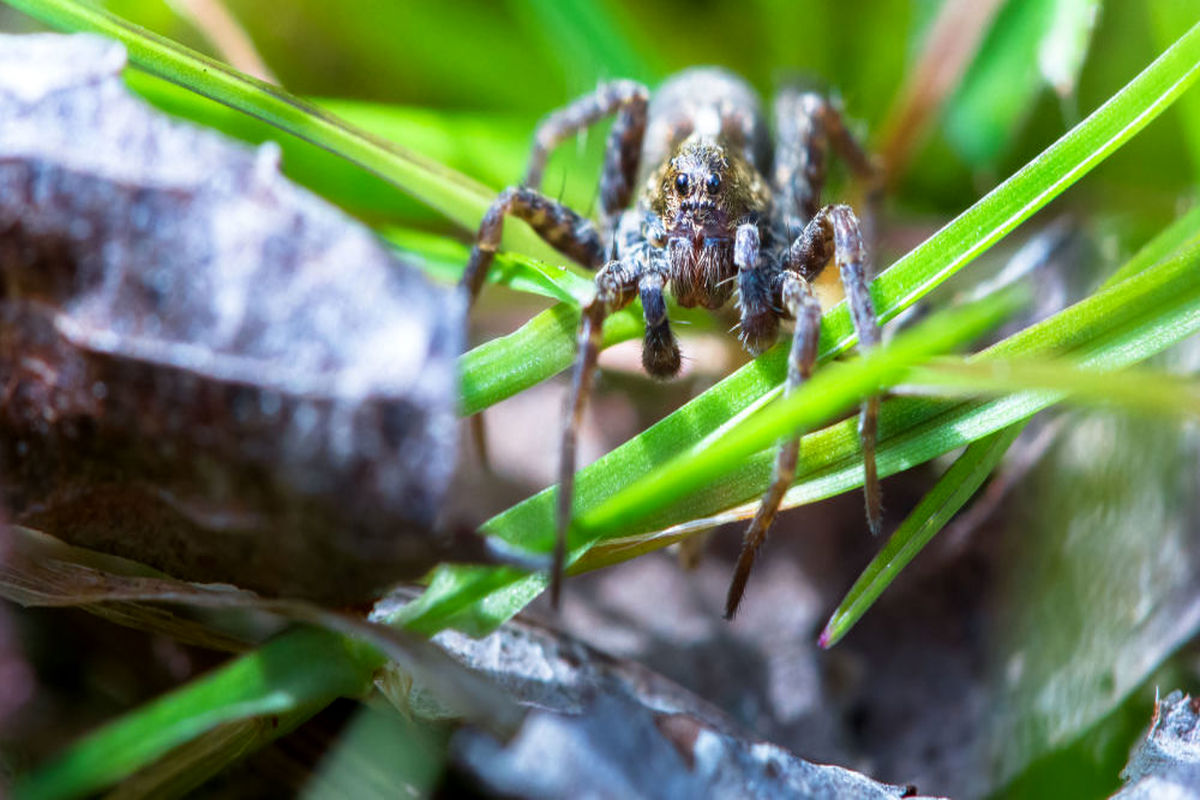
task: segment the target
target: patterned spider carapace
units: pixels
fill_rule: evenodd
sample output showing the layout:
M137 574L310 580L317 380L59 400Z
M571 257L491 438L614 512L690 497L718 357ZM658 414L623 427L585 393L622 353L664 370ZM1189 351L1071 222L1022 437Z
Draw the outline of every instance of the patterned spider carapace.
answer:
M717 68L696 68L674 76L653 95L639 83L617 80L545 118L538 127L524 184L503 191L484 217L462 282L472 300L478 294L498 247L506 214L522 218L547 242L571 258L597 270L594 298L583 308L577 357L562 436L556 546L551 584L553 600L557 601L572 510L576 433L595 370L604 318L640 296L646 323L642 364L651 375L665 379L679 372L680 353L667 316L663 292L669 290L681 306L717 309L734 297L740 314L740 340L755 355L775 343L783 316L795 320L784 393L793 392L809 376L816 359L821 311L810 284L832 259L838 265L861 350L878 343L879 335L867 286L867 250L879 180L872 160L847 130L836 108L822 95L787 89L775 98L773 145L757 96L740 78ZM608 139L601 177L601 226L538 191L548 154L557 143L613 113L617 115ZM771 482L746 533L726 605L727 618L737 611L752 564L795 472L800 439L796 435L780 445ZM867 212L860 220L848 206L820 204L828 146L832 146L867 188ZM874 456L878 399L872 397L861 410L859 431L864 455L867 520L873 533L880 527L881 501Z

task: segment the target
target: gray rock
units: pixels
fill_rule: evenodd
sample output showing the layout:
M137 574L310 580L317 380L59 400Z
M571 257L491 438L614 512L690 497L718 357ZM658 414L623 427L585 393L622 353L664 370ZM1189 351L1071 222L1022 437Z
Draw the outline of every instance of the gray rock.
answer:
M92 36L0 36L0 358L0 466L4 476L2 496L15 521L81 545L143 561L183 579L234 583L263 592L342 602L371 599L396 580L418 576L439 560L478 558L476 541L445 542L431 533L454 467L457 386L455 362L463 343L463 305L455 291L437 287L395 258L367 228L279 175L277 146L249 148L210 131L177 123L129 94L119 76L126 57L120 45Z

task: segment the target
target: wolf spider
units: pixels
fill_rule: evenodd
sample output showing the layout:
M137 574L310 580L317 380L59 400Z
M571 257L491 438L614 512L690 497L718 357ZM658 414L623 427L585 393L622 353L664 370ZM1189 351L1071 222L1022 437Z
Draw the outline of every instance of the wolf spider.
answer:
M577 430L596 367L604 318L640 296L646 325L642 361L647 373L658 378L672 378L680 369L680 351L670 327L663 293L668 287L682 307L721 308L736 291L742 345L755 356L776 342L782 317L795 319L784 394L794 391L810 374L816 359L821 310L810 285L832 259L837 262L861 351L878 343L879 334L867 284L867 250L873 213L860 220L847 205L820 205L830 144L868 188L868 212L879 192L878 173L871 158L847 130L837 109L821 95L787 89L777 96L774 111L774 152L758 100L746 82L716 68L697 68L676 75L651 96L646 87L631 81L615 81L545 118L538 127L524 184L503 190L484 217L462 281L472 302L479 292L500 242L505 215L518 217L563 254L596 270L594 298L584 306L578 335L579 351L567 404L556 511L557 535L551 578L552 600L557 603L572 509ZM601 221L599 225L538 191L549 151L563 140L615 112L600 183ZM726 618L735 614L756 556L794 474L800 445L798 433L779 445L772 480L747 531L726 602ZM864 402L858 427L864 458L867 521L874 534L881 525L881 498L874 457L878 397ZM629 207L639 184L637 203Z

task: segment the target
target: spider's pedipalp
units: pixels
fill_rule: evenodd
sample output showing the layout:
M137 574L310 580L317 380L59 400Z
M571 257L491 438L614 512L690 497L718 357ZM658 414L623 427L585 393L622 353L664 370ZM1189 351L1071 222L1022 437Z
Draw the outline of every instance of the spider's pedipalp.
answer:
M757 226L747 223L737 229L734 247L734 260L738 270L738 307L740 311L741 343L752 354L757 355L769 348L777 340L779 325L779 315L774 309L773 295L777 290L779 271L774 262L760 251L760 237Z
M679 372L681 365L681 354L675 337L671 330L664 297L665 279L665 265L657 269L646 269L639 278L638 285L646 325L642 353L642 363L645 370L654 377L664 379L673 377Z

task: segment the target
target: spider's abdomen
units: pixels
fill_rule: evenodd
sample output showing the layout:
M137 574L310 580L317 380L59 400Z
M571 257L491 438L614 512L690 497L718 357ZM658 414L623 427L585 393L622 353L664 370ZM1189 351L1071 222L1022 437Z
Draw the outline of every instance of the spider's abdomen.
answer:
M765 172L770 166L770 142L768 129L758 96L744 80L730 72L716 67L697 67L678 73L662 85L651 97L641 160L642 181L674 154L683 141L693 134L712 139L720 138L730 146L739 150L743 158L758 171Z

